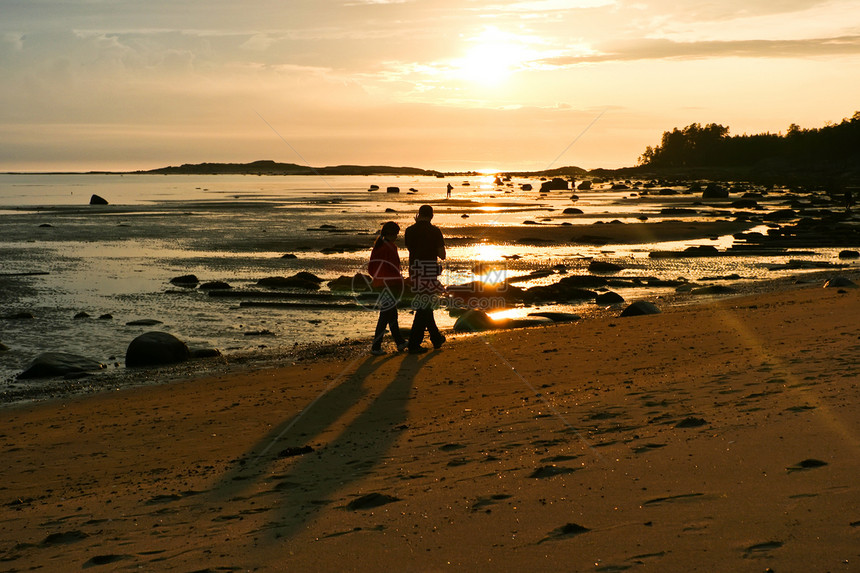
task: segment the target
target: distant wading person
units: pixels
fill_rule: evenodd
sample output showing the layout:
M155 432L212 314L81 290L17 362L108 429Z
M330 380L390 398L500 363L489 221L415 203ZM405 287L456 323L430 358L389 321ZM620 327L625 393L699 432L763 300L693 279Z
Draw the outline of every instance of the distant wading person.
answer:
M415 223L405 230L405 243L409 253L409 273L414 294L413 305L415 313L408 343L409 354L425 353L428 349L421 346L426 330L435 349L440 348L445 341L445 337L439 332L433 314L434 297L445 290L438 278L441 273L441 264L437 261L446 259L444 239L441 230L431 223L434 211L430 205L421 205Z
M372 280L372 287L381 289L377 303L380 310L371 349L371 354L378 355L384 355L381 345L386 329L389 329L399 352L404 350L407 345L400 331L397 312L397 304L403 294L405 287L404 279L401 272L401 265L397 247L395 241L399 233L400 228L397 223L391 221L384 223L371 252L368 270Z

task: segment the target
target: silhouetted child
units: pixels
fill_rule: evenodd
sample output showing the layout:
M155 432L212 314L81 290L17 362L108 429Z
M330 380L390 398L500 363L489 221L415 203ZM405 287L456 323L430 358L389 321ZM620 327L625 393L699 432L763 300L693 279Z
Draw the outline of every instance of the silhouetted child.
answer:
M390 221L384 223L372 250L368 267L373 287L380 290L377 304L380 310L379 316L370 352L375 355L381 355L385 354L381 347L383 337L388 328L400 352L408 345L401 334L398 322L397 305L403 294L405 286L397 247L395 241L399 233L400 228L397 223Z

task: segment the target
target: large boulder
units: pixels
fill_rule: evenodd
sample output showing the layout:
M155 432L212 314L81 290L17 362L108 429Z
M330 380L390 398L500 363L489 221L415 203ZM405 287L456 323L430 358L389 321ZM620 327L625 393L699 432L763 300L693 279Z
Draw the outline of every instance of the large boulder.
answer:
M612 291L609 291L604 293L598 294L595 300L596 304L601 305L609 305L616 304L624 302L624 298L617 293Z
M199 280L197 276L193 274L189 274L172 278L169 282L172 284L179 286L191 288L195 287L199 282Z
M320 284L325 280L317 276L312 273L305 271L301 271L288 278L295 278L312 282Z
M605 286L609 283L605 277L586 275L572 275L563 278L558 282L568 288L581 288L586 289L597 288Z
M825 282L824 288L858 288L858 285L854 282L846 277L835 277Z
M559 323L576 321L581 319L581 316L576 314L563 312L545 311L529 313L528 316L541 317L548 319L553 322Z
M372 276L361 273L356 273L353 277L342 275L337 278L326 283L330 290L335 291L367 292L371 290Z
M91 197L89 204L92 205L107 205L109 204L107 200L100 196L94 193Z
M542 182L541 185L540 192L545 192L553 190L569 190L569 182L562 178L554 178L550 180Z
M524 291L523 295L525 302L557 301L592 300L597 297L597 293L593 291L572 286L563 279L553 284L532 287Z
M152 331L140 335L130 343L126 353L126 366L131 367L157 366L182 362L190 359L190 351L186 344L171 334L158 331Z
M8 320L28 320L36 318L32 313L25 311L17 312L5 315L0 318Z
M603 261L598 261L594 260L590 262L588 269L591 273L612 273L622 271L623 267L614 263Z
M645 301L636 301L621 312L621 317L648 315L661 313L660 309L652 303Z
M200 285L199 289L204 291L221 290L227 290L233 287L231 285L223 281L210 281Z
M25 370L18 375L18 379L30 379L60 376L71 376L84 374L105 369L105 365L85 357L63 352L46 352L37 356Z
M269 288L292 288L312 290L318 290L320 287L319 283L296 276L286 277L268 277L258 280L256 284L259 286Z
M453 328L455 332L480 332L490 330L497 328L497 324L493 320L486 312L479 310L472 309L467 311L457 319Z
M762 215L762 219L768 221L780 221L794 219L798 216L797 212L791 209L785 208L787 209L779 209Z
M715 183L709 183L702 193L702 199L724 199L729 197L729 193L728 189L724 188L719 185Z

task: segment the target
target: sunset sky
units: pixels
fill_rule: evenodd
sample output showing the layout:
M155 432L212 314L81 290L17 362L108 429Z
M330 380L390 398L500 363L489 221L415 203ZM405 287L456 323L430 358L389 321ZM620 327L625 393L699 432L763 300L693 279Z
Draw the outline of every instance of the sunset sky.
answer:
M572 164L586 168L632 166L647 145L658 145L662 132L695 122L727 125L731 134L782 132L793 122L805 128L837 123L860 109L860 3L856 0L534 0L260 0L243 2L216 0L78 1L0 0L0 171L85 170L131 170L200 162L243 162L265 159L316 166L346 164L410 166L443 170L538 170Z

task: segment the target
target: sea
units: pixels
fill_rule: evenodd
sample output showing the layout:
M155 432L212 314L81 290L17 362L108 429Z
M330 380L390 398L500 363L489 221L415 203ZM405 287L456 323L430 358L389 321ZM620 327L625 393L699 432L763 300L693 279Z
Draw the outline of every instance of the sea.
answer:
M658 195L638 182L595 181L591 190L538 192L541 179L465 175L443 177L96 174L0 174L0 350L0 392L43 383L15 378L41 352L58 351L81 355L106 364L108 371L123 371L126 348L137 335L153 330L170 332L195 349L217 349L228 362L232 357L278 352L308 345L348 340L369 342L377 316L373 306L348 290L331 290L328 281L365 272L370 248L381 223L391 220L408 227L421 204L431 203L437 212L434 221L450 241L443 282L457 284L487 279L487 267L494 280L517 279L519 288L548 284L563 274L588 274L590 260L613 262L624 268L616 275L689 280L722 278L722 284L749 284L799 272L780 267L799 256L795 253L722 257L654 258L649 254L709 245L724 251L736 241L732 235L701 237L682 241L600 245L487 240L474 229L531 226L539 238L541 227L619 225L672 219L691 223L733 218L731 209L710 207L684 185ZM178 276L195 275L201 283L223 281L236 293L265 291L256 282L265 277L289 277L304 270L324 280L319 291L285 290L282 305L247 306L240 296L214 296L208 290L171 283ZM488 309L500 317L524 317L540 311L562 311L585 315L608 310L589 302ZM626 300L671 298L677 290L670 285L617 290ZM811 268L838 262L838 248L814 248L801 253ZM441 329L450 329L457 317L443 309L435 313ZM106 200L108 205L90 205L94 194ZM400 325L412 322L408 310L403 310ZM760 223L749 230L767 233L768 225ZM774 209L783 199L772 193ZM450 199L445 195L448 183L454 187ZM401 257L407 258L400 237Z

